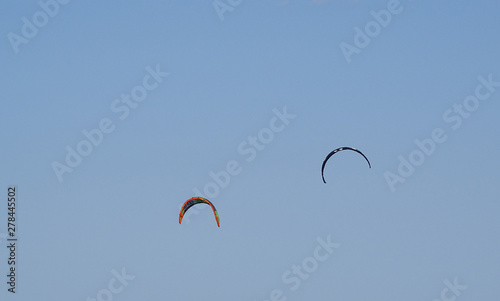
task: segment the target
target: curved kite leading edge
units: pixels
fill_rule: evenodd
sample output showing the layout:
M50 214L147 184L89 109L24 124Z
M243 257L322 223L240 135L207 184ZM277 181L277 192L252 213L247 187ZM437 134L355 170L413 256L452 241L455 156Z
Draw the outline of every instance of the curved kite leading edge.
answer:
M360 154L364 157L367 162L369 166L370 169L371 167L371 165L367 157L360 151L354 148L348 147L339 147L328 154L324 160L322 166L321 170L323 182L326 183L325 179L324 178L324 170L326 163L330 157L334 155L336 153L343 150L351 150L356 152Z
M208 200L202 197L194 197L189 199L183 204L183 205L179 214L179 223L181 224L184 215L188 209L194 205L198 204L203 203L207 204L211 206L218 226L220 227L220 222L217 210L216 209L212 203Z

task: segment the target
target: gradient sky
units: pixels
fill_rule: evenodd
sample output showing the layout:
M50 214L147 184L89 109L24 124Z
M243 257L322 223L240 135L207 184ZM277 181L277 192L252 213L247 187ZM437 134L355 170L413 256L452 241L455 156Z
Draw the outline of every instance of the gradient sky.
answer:
M0 183L4 192L0 208L0 299L5 300L350 300L484 300L500 299L499 187L500 39L500 1L353 0L295 1L81 1L2 1L0 13L1 42ZM6 246L7 186L17 186L17 294L7 292L8 250ZM219 211L221 227L217 228L211 209L198 204L179 226L179 206L198 191L210 199ZM333 149L342 146L358 147L371 160L371 170L357 153L347 151L336 154L326 165L324 185L320 171L322 160ZM70 167L67 161L68 151L79 147L88 153ZM100 126L106 130L93 146L84 133L95 133ZM58 178L54 165L67 167ZM346 56L341 45L348 45L354 52ZM415 139L425 144L426 152L420 151ZM222 176L229 163L233 175ZM125 100L132 93L142 101ZM216 184L214 173L222 179Z

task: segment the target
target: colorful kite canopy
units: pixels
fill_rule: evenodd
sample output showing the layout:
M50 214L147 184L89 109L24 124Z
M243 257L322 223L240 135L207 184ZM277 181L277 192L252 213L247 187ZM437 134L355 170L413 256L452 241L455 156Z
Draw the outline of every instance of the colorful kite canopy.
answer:
M203 203L207 204L211 206L218 226L220 227L220 222L217 210L216 209L212 203L208 200L202 197L194 197L189 199L183 204L179 216L179 223L181 224L184 215L188 209L197 204Z
M360 151L354 148L348 147L341 147L334 150L327 155L323 162L321 170L323 182L326 183L326 182L324 178L324 170L326 163L330 157L334 155L336 153L343 150L351 150L356 152L362 155L368 163L370 169L371 167L371 165L367 157Z

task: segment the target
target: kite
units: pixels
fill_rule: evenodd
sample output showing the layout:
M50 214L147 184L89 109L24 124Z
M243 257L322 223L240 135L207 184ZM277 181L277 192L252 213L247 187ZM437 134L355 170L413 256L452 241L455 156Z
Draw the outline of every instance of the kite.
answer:
M180 225L184 216L184 215L189 208L197 204L203 203L207 204L211 206L218 226L220 227L220 222L217 210L216 209L212 203L208 200L202 197L194 197L189 199L183 204L183 205L179 214L179 223Z
M326 183L325 179L324 178L324 169L326 164L330 157L334 155L336 153L343 150L351 150L356 152L362 155L368 163L370 169L371 167L371 165L367 157L360 151L354 148L348 147L341 147L334 150L327 155L322 164L322 166L321 170L323 182Z

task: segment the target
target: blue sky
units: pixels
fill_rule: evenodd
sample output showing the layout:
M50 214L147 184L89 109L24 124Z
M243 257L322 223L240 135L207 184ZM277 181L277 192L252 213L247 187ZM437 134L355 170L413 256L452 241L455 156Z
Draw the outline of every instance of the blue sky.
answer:
M0 283L1 300L29 300L42 297L48 300L395 300L494 300L499 298L499 195L497 183L500 168L497 113L500 108L499 1L347 1L244 1L125 1L119 2L45 0L2 2L0 56L2 148L0 181L5 195L0 210L0 275L8 274L7 223L7 186L17 186L16 225L16 294L9 293L5 275ZM181 226L178 222L179 206L199 191L211 200L220 213L221 227L217 227L211 210L202 204L191 208ZM358 147L371 160L371 170L357 153L347 151L336 154L326 165L324 185L320 171L322 160L333 149L342 146Z

